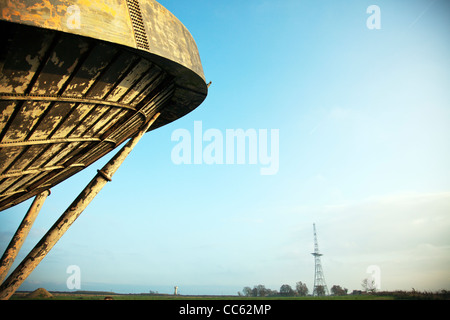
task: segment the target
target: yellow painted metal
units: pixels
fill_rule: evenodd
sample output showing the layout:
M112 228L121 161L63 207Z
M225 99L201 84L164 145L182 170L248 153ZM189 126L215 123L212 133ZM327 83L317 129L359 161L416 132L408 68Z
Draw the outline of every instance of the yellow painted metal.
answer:
M0 283L2 283L22 246L32 226L46 199L51 192L47 190L36 196L31 205L20 225L8 246L3 255L0 261Z
M138 49L143 52L148 52L176 62L195 72L199 76L204 79L204 75L197 46L192 36L186 27L169 11L156 1L152 0L47 0L0 0L0 20L8 21L88 37L93 37L97 39ZM143 46L142 42L147 42Z
M110 179L120 166L145 133L161 114L157 112L152 119L145 124L133 138L129 140L126 144L100 171L85 188L40 241L21 263L5 281L0 288L0 300L5 300L9 299L47 254L56 243L63 235Z
M141 124L157 110L164 108L164 112L152 126L152 131L182 117L197 108L206 98L208 91L197 46L191 34L177 18L155 0L0 0L0 213L62 182L86 168L136 134Z

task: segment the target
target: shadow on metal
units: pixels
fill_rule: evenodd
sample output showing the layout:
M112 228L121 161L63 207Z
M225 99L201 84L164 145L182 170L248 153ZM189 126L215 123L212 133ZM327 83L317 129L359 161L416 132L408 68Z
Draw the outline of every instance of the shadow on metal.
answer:
M209 86L205 81L197 47L191 35L181 22L157 2L152 0L110 0L107 7L101 0L30 0L25 2L14 0L0 0L0 143L0 212L35 196L37 201L51 188L87 167L129 139L124 148L134 145L144 133L172 122L197 108L206 98ZM0 297L8 298L64 232L55 236L57 222L39 244L2 285ZM113 172L103 167L94 179L96 185L110 180ZM76 202L97 193L89 185L89 192L79 196L74 203L80 210L69 219L80 215L85 205ZM23 238L27 232L19 227L18 238ZM78 25L69 24L75 13ZM8 264L13 255L8 253ZM117 154L124 154L123 148Z

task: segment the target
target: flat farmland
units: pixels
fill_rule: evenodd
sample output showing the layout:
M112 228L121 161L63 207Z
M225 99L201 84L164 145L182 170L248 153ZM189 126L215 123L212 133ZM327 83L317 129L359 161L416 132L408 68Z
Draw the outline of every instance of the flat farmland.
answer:
M443 293L426 293L404 292L386 292L373 294L351 295L316 297L309 296L298 297L283 297L279 296L271 297L253 297L217 295L181 295L151 294L125 294L101 292L97 293L93 292L85 293L59 292L50 292L50 295L35 295L31 292L17 292L11 298L11 300L144 300L177 301L214 300L218 301L222 300L247 301L305 300L450 300L450 296L447 292Z

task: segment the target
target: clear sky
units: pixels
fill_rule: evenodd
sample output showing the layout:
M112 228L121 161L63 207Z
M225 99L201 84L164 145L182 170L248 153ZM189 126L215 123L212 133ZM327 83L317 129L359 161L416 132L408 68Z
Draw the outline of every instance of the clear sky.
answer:
M256 0L236 1L166 0L160 2L184 23L197 42L207 82L213 81L206 101L191 114L145 136L113 178L30 276L20 289L66 290L67 266L76 265L81 269L81 289L123 292L149 292L172 293L176 284L181 294L235 294L245 286L264 285L274 291L302 280L312 292L314 278L313 223L316 224L326 284L359 290L370 266L378 266L382 290L429 290L450 289L450 41L450 2L443 0L374 1ZM279 132L278 172L272 175L261 175L262 164L175 164L171 155L177 143L170 138L177 129L186 129L194 136L194 121L201 121L203 132L212 128L226 136L226 129L263 130ZM26 255L108 159L110 154L76 176L53 188L14 266ZM0 214L0 248L3 252L30 204L30 200ZM381 29L369 29L366 22L372 15L366 9L375 3L380 9Z

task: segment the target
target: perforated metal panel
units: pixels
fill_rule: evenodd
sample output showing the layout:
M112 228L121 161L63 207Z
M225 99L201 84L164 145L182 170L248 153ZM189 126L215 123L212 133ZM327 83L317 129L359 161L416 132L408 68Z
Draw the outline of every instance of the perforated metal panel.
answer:
M136 42L138 48L143 48L141 49L150 50L147 36L144 25L140 7L138 0L127 0L127 4L129 9L129 13L131 18L134 34Z

